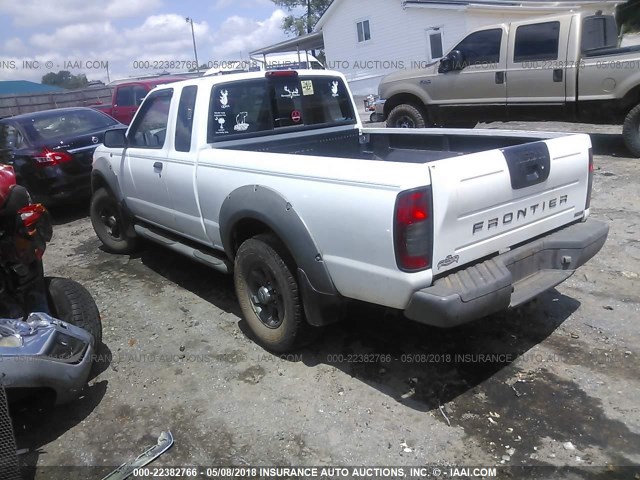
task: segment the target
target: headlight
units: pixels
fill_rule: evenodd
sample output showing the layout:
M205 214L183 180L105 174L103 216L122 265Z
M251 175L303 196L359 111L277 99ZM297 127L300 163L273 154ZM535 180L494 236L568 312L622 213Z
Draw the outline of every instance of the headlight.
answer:
M21 347L23 344L23 339L21 335L17 329L11 324L0 324L0 347L9 347L7 348L16 347Z

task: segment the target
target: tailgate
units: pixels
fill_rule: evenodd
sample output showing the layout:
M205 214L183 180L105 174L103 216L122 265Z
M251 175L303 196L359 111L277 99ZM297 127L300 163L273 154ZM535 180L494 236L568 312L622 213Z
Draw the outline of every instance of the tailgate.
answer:
M434 234L433 257L433 273L437 275L512 247L570 223L585 216L589 176L590 138L586 135L572 135L438 161L430 165L432 179Z

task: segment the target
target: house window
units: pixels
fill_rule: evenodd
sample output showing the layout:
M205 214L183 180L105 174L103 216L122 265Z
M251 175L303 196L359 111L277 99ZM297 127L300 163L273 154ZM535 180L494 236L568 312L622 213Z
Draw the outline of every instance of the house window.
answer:
M428 48L429 60L435 60L440 59L443 55L443 47L442 30L439 28L431 28L426 30L427 38L427 44Z
M370 26L369 20L365 20L357 23L358 43L368 41L371 39Z

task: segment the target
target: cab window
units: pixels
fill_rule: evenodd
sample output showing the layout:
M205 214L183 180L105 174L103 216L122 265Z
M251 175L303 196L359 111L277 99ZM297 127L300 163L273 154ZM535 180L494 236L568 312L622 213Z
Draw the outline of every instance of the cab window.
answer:
M463 55L464 67L471 66L493 64L499 64L502 39L503 33L502 29L490 29L486 30L480 31L471 34L461 41L453 50L459 50Z
M128 134L129 145L132 147L161 149L164 146L169 115L169 111L173 90L171 89L165 89L151 94L148 99L144 102L135 118Z
M135 106L134 95L134 90L132 86L121 87L117 88L116 101L116 106Z
M516 31L514 54L514 63L526 61L540 61L557 60L559 51L560 22L554 21L528 25L519 26Z
M180 98L180 102L178 108L178 113L176 121L175 144L175 150L182 152L189 152L191 148L191 142L193 126L193 119L197 90L197 86L194 85L183 88Z

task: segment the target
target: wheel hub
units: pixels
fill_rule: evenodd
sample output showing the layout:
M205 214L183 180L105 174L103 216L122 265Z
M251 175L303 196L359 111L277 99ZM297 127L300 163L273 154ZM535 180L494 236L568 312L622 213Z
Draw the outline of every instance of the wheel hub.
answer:
M266 305L270 304L274 301L273 290L269 287L263 286L258 289L258 290L257 294L258 300L261 304Z
M403 118L399 119L397 123L399 128L412 128L414 127L414 123L410 118L406 117L401 117Z

